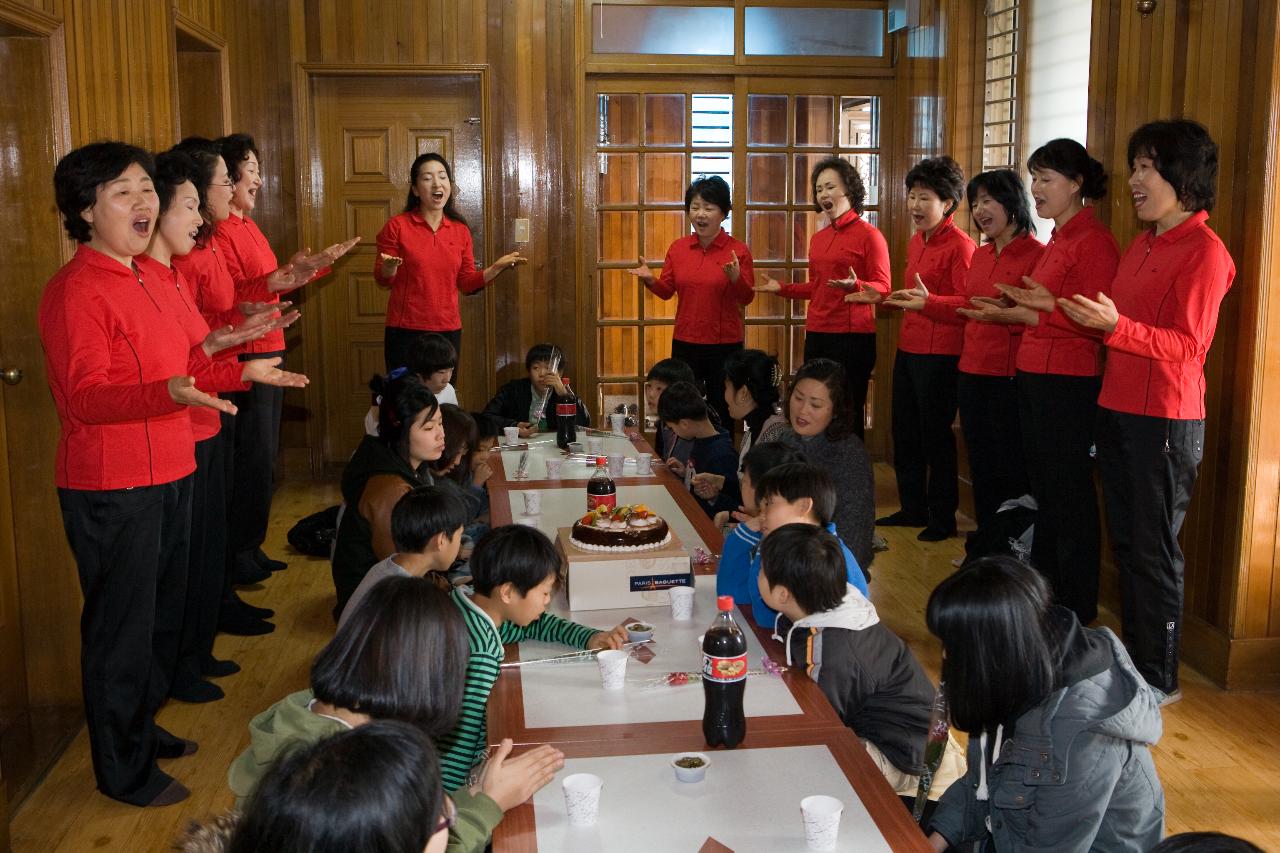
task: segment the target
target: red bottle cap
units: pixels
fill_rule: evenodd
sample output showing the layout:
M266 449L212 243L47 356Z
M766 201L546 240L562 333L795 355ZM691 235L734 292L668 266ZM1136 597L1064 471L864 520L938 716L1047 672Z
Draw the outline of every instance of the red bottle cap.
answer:
M604 456L596 456L596 466L607 466L607 458Z
M731 611L734 607L734 600L732 596L729 595L717 596L717 607L719 611Z

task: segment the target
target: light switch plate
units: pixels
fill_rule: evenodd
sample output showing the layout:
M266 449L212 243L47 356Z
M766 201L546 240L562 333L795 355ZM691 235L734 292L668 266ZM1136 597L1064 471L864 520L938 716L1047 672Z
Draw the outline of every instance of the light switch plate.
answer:
M527 243L530 239L530 220L525 218L519 218L514 220L514 243Z

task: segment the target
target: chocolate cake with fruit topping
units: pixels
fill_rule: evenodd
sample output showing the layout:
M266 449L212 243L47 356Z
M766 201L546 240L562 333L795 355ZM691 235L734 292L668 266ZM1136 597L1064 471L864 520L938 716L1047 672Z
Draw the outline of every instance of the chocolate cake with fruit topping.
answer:
M659 548L671 541L670 529L666 521L650 511L643 504L619 506L613 509L601 508L590 512L574 523L571 531L570 542L581 550L596 551L621 552L651 550Z

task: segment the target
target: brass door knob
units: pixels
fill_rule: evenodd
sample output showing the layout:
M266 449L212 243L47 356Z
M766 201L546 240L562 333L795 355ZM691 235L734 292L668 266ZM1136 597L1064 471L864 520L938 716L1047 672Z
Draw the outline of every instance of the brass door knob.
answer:
M24 375L23 371L17 367L7 367L0 370L0 377L6 384L13 385L20 383Z

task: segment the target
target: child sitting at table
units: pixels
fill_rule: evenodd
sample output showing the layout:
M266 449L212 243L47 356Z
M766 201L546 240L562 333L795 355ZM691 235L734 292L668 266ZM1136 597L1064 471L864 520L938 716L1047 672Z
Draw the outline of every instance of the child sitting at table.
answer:
M570 402L567 389L562 377L568 367L562 350L554 344L541 343L532 347L526 354L525 365L528 376L505 383L483 409L481 416L493 420L504 427L517 425L520 437L527 437L538 432L556 429L556 404ZM590 416L581 396L574 392L577 408L577 424L587 427L590 423Z
M836 492L833 480L826 471L809 463L799 462L777 466L763 475L755 487L755 497L759 510L758 521L763 540L766 544L771 532L789 524L803 524L824 529L835 538L844 559L846 580L864 596L869 595L866 578L855 557L839 538L832 520L836 503ZM757 579L761 569L761 556L758 548L749 571L746 584L754 622L762 627L769 627L778 614L760 595Z
M455 490L465 500L468 510L467 525L472 524L488 506L485 484L493 472L487 456L482 456L472 465L472 447L478 444L478 425L472 415L455 405L441 404L442 425L445 435L445 448L439 459L428 463L435 483Z
M451 380L457 361L457 353L450 341L442 335L431 333L417 336L409 349L409 363L403 366L406 372L416 375L437 398L438 403L458 405L457 395ZM378 389L383 381L376 377L370 386L375 392L371 407L365 418L365 434L376 435L378 423Z
M620 649L627 640L627 633L622 624L610 630L600 630L567 621L546 611L560 569L560 557L550 540L540 531L521 525L508 525L491 530L479 540L469 562L475 591L469 596L459 588L452 592L454 603L462 613L469 635L470 655L460 717L455 729L440 741L444 784L450 790L466 785L474 767L485 758L487 742L487 702L503 661L505 644L528 639L562 643L577 649Z
M659 410L659 401L664 391L669 387L679 382L688 382L696 386L697 382L691 367L681 359L667 358L656 362L647 373L644 385L645 406L646 414L656 418ZM654 446L655 458L665 460L673 457L682 462L687 460L691 444L681 440L659 420L656 425Z
M778 612L773 627L775 638L785 645L787 665L815 680L843 722L855 732L886 779L899 795L914 797L924 765L925 749L935 688L906 644L880 621L874 605L847 580L846 550L835 536L810 524L793 522L773 529L764 541L758 595ZM935 776L929 798L936 800L964 770L962 752L951 737Z
M727 431L713 423L710 408L693 383L681 381L664 390L659 400L659 419L680 438L692 444L686 462L673 456L666 460L667 467L678 476L685 477L688 465L698 473L707 473L723 477L723 485L713 499L709 500L694 492L695 497L708 517L714 518L718 511L737 509L741 501L738 480L738 455Z
M754 445L742 459L739 470L739 483L742 502L737 511L718 513L715 520L725 537L716 575L717 596L729 595L739 604L749 603L758 570L758 548L762 539L760 528L760 510L756 501L755 484L761 481L767 472L780 465L805 461L799 451L778 442L765 442Z
M372 566L348 599L338 621L339 630L371 589L383 578L397 576L425 577L430 573L444 574L456 560L462 543L463 529L468 513L467 506L458 494L452 490L436 485L415 488L403 495L394 506L390 520L391 533L396 553Z

